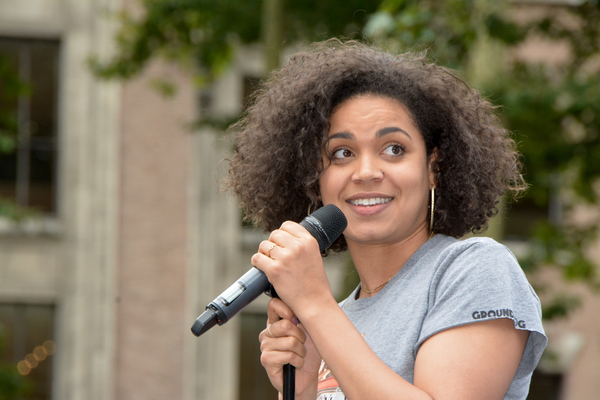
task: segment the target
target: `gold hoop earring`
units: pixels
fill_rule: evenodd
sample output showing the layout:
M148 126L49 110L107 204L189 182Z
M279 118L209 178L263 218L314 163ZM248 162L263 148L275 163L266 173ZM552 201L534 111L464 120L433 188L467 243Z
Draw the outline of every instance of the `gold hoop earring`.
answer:
M435 186L432 186L430 190L431 190L431 195L430 214L430 229L433 233L434 214L435 206Z
M309 204L307 216L308 215L312 214L311 213L311 204Z

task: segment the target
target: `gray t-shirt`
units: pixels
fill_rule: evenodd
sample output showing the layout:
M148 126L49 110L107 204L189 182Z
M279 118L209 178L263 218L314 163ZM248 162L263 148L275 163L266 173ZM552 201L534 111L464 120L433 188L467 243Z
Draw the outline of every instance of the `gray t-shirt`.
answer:
M504 399L526 399L532 374L547 343L541 321L540 301L529 284L514 255L504 246L488 238L473 238L462 241L443 235L437 235L425 243L407 262L396 276L375 297L356 299L359 288L341 303L341 307L375 353L391 368L408 382L413 383L415 359L422 343L436 333L457 326L497 318L508 318L513 320L516 329L527 330L531 332L517 372ZM322 365L318 399L344 399L342 393L330 372Z

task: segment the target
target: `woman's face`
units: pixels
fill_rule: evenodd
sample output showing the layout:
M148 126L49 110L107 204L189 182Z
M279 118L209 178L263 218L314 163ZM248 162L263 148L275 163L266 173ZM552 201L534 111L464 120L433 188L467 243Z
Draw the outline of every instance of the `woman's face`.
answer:
M323 156L325 169L320 179L320 187L323 204L334 204L339 207L348 219L348 226L344 233L347 242L378 244L400 243L421 231L426 232L429 192L434 175L429 172L424 139L404 106L396 100L372 95L360 95L346 100L335 109L331 117L326 152Z

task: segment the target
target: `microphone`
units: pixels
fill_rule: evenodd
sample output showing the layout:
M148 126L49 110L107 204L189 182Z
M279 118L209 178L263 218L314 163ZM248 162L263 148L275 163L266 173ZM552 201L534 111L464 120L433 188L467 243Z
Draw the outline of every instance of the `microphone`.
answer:
M255 267L253 267L210 303L206 307L206 311L199 316L191 328L192 333L196 336L201 335L217 324L222 325L253 301L263 292L272 297L276 296L275 291L264 272ZM347 226L347 220L339 208L334 205L326 205L303 219L300 223L318 242L321 254L340 236Z

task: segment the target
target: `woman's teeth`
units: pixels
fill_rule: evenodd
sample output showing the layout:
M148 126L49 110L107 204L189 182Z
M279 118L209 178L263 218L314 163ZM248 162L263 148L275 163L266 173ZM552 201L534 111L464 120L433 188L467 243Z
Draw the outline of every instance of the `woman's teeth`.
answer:
M392 198L371 198L367 199L362 199L350 200L351 205L364 206L369 206L386 203L392 200Z

